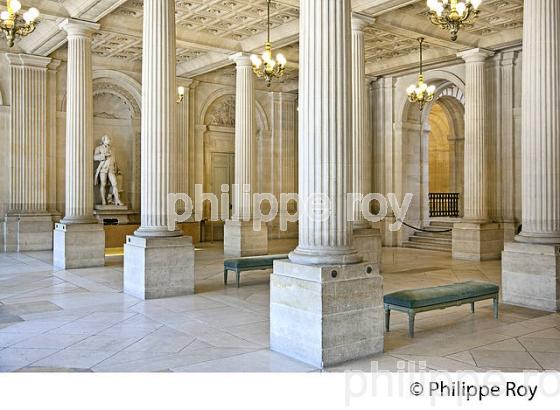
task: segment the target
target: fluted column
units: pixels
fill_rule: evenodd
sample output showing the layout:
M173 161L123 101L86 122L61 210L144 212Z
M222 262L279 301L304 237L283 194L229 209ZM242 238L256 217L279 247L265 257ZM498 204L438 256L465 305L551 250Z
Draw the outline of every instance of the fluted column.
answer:
M465 60L465 119L464 178L464 220L471 222L488 222L488 210L486 194L486 186L487 180L485 138L487 116L486 98L485 59L494 54L490 51L479 49L471 49L458 55Z
M180 231L168 229L167 196L176 189L174 167L176 159L176 112L177 108L176 95L176 71L175 4L174 0L144 0L142 95L141 146L141 227L135 232L136 236L147 237L180 236Z
M66 142L66 181L65 216L61 222L67 224L96 222L93 213L93 102L91 39L93 32L100 28L98 24L78 20L66 19L59 26L67 32L68 42L67 85Z
M300 40L299 169L300 216L299 221L299 245L290 255L290 261L300 264L342 264L359 262L361 258L352 246L352 228L347 213L346 195L351 188L351 137L352 127L351 106L351 44L350 40L351 16L349 0L325 1L301 1L300 18ZM318 206L328 213L327 217L313 211Z
M251 215L251 193L253 192L252 181L252 172L254 145L256 129L255 108L255 93L253 73L250 58L247 54L238 53L230 58L236 63L236 98L235 139L235 174L234 178L236 186L233 193L233 217L240 219L248 219Z
M538 2L525 0L523 43L522 110L522 232L516 239L523 242L550 243L560 243L560 3L556 0L543 0Z
M354 15L352 18L352 154L353 194L367 195L372 190L371 171L371 147L370 134L368 131L367 94L366 90L365 73L364 28L374 20L365 17ZM359 202L355 202L353 211L354 221L353 228L365 228L369 227L369 223L364 219Z
M10 146L5 148L10 149L10 196L9 213L47 213L47 207L47 106L47 73L51 58L20 54L6 54L10 64L12 101L11 108L11 127Z
M183 100L177 103L177 156L176 169L177 173L176 178L176 192L189 194L191 193L188 175L190 175L189 168L191 163L190 158L191 154L190 143L192 136L190 125L191 121L190 117L191 107L191 92L190 87L193 81L189 79L178 79L177 85L185 88L185 94Z

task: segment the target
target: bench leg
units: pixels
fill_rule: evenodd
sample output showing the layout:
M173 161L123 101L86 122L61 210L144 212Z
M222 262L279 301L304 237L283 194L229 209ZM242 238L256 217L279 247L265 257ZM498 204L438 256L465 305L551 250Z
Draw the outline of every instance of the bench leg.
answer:
M497 294L493 299L493 308L494 318L497 319L498 319L499 312L498 311L498 305L499 297Z
M475 304L473 301L471 304L471 313L474 313L475 311Z
M390 309L386 308L385 311L385 326L386 332L389 332L390 326Z
M411 311L409 311L409 337L412 338L414 337L414 329L415 313Z
M224 269L224 285L228 286L227 285L228 277L228 269Z
M236 276L237 288L241 287L240 286L240 271L238 271L240 270L236 271Z

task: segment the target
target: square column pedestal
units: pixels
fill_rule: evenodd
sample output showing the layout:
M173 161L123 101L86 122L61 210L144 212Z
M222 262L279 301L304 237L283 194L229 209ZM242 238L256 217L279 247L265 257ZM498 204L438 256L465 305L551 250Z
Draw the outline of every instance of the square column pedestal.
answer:
M499 260L503 249L504 237L503 231L500 224L492 223L477 223L461 222L454 224L452 234L452 255L453 259L467 260L472 261L495 260Z
M49 214L7 214L3 223L4 252L36 251L49 250L53 250L53 217Z
M560 245L546 245L515 242L505 243L505 249L502 255L502 295L504 303L541 310L555 312L560 311Z
M379 229L369 228L362 229L353 229L353 245L362 257L364 261L377 265L381 271L382 244L381 233Z
M297 265L287 260L274 261L274 267L270 282L270 349L320 368L330 366L347 361L374 355L383 351L384 331L384 319L382 279L375 264L363 263L349 265L329 266Z
M54 231L53 262L55 266L67 269L105 266L105 237L104 226L101 224L72 224L56 223Z
M141 299L154 299L194 294L194 249L191 236L169 237L146 237L128 236L124 248L124 292Z
M260 223L260 230L254 230L253 225L253 221L226 220L224 227L224 256L239 257L264 255L268 255L268 229L266 223Z

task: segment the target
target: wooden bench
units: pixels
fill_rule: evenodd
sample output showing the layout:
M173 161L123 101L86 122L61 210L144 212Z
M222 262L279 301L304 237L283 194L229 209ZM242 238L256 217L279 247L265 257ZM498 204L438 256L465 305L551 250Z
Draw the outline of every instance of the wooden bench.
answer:
M384 296L385 319L386 331L389 332L390 315L391 309L408 313L409 319L409 336L414 338L414 323L416 313L462 305L467 303L471 303L471 312L474 313L474 306L476 301L493 299L494 318L498 319L498 310L499 286L490 283L475 281L464 282L435 287L418 289L405 290L392 293Z
M237 288L240 286L240 276L241 272L246 271L261 270L272 269L274 260L288 259L288 254L279 254L277 255L270 255L229 259L224 261L224 284L227 285L228 277L228 271L234 271L236 275Z

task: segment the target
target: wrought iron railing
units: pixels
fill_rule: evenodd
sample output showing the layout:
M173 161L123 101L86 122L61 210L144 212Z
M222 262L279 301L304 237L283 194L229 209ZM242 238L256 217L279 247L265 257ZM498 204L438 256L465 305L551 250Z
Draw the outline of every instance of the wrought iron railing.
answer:
M459 217L459 203L460 193L429 193L430 217Z

